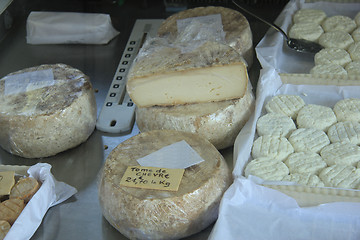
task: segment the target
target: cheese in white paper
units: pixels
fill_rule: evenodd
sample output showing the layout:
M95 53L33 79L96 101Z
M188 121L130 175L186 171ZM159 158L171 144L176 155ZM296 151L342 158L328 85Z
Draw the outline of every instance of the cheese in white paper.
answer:
M144 157L137 160L137 161L141 166L154 167L168 168L175 169L185 169L192 166L200 163L204 161L201 157L186 141L183 140L164 147Z

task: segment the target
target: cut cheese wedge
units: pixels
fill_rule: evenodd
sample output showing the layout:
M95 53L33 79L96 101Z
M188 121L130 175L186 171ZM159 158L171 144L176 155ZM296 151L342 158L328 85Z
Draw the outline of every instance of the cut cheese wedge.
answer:
M182 53L180 49L168 47L159 47L149 51L150 54L140 53L129 72L127 86L127 90L131 98L137 106L142 107L157 106L168 106L182 104L208 102L234 99L238 99L244 96L247 88L248 78L247 69L243 59L232 47L215 42L206 42L201 46L190 52Z
M223 66L216 66L190 70L186 71L165 73L134 79L127 85L132 99L137 105L142 107L154 105L173 105L191 103L196 103L234 99L240 98L244 95L247 83L247 72L245 64L240 63Z

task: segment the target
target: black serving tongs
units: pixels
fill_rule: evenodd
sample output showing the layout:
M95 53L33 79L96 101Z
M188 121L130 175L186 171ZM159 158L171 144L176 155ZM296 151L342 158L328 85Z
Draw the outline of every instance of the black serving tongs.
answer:
M290 48L299 52L310 53L316 53L320 51L323 47L319 44L315 42L305 40L301 39L296 39L288 37L288 36L280 27L273 23L271 23L244 8L238 4L235 0L231 1L239 8L243 11L252 16L267 24L268 25L278 31L283 35L288 46Z

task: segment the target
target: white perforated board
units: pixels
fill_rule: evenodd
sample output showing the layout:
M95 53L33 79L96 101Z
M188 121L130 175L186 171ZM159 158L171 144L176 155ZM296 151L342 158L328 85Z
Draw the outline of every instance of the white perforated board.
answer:
M158 29L163 20L159 19L138 19L135 23L117 69L115 73L103 106L97 119L96 128L101 131L111 133L123 133L131 131L135 118L135 105L126 92L125 86L126 88L127 75L132 63L147 36L156 36Z

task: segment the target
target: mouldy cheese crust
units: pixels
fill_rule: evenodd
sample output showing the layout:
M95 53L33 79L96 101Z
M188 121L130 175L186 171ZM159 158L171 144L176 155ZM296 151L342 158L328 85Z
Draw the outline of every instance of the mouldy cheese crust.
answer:
M225 40L227 44L237 50L240 54L246 61L249 67L251 67L253 60L253 51L252 34L249 23L243 14L237 11L229 8L209 6L210 7L200 7L186 10L175 14L167 18L158 29L159 36L163 36L176 37L177 33L177 20L182 19L217 14L221 14L223 29L225 33Z
M242 58L235 50L226 45L215 42L207 42L190 52L182 53L180 49L174 47L158 46L147 54L140 53L129 72L127 86L127 90L130 96L137 106L144 107L158 105L171 105L192 103L218 101L241 98L245 93L248 80L247 70Z
M94 93L90 82L87 76L80 71L64 64L55 64L53 65L43 65L26 69L9 74L10 75L32 72L48 69L52 69L54 77L54 84L38 89L7 95L5 95L5 81L7 81L7 76L0 80L0 146L10 153L27 158L36 158L52 156L58 153L74 147L87 140L95 128L96 118L96 106Z
M99 198L103 214L110 224L127 237L131 239L177 239L185 237L200 231L205 228L217 218L219 203L224 192L231 183L231 174L222 155L205 139L195 134L168 130L159 130L139 134L123 142L112 151L106 160L101 176L99 188ZM143 189L120 186L119 183L125 171L128 166L138 165L136 160L162 148L163 147L182 140L186 141L205 161L199 164L186 169L178 191L175 192Z
M172 106L157 106L141 108L136 108L136 122L141 132L166 129L169 130L175 130L196 133L204 137L208 140L218 149L223 149L234 144L235 139L238 134L247 121L254 110L255 101L250 82L248 88L243 98L234 100L230 100L207 103L202 103Z

